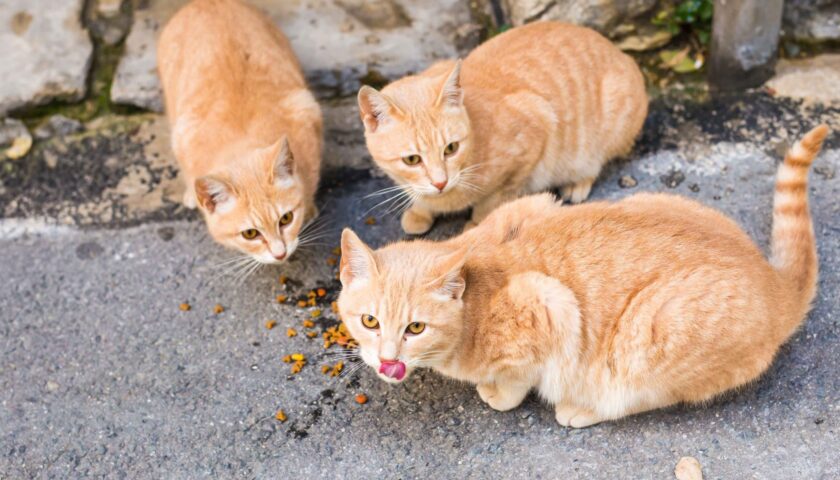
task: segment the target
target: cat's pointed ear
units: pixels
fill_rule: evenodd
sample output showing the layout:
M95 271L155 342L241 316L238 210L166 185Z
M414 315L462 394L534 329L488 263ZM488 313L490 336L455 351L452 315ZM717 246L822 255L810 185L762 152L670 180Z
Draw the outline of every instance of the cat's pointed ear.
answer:
M468 252L467 248L461 248L438 259L432 271L433 280L427 285L438 295L447 300L460 300L464 293L466 287L465 264Z
M287 138L285 135L277 142L279 145L279 149L275 143L274 149L277 153L274 160L272 174L272 181L277 182L282 181L291 177L294 173L294 158Z
M371 279L378 273L375 259L372 251L352 230L345 228L342 233L341 242L340 281L345 289L351 282L358 281L366 281Z
M383 122L387 122L391 117L393 110L393 106L387 97L383 94L370 86L365 85L359 90L358 97L358 104L360 112L360 116L367 132L375 132Z
M437 101L437 106L442 107L461 107L463 104L463 92L460 81L461 65L461 60L458 60L442 86Z
M235 192L229 182L217 176L206 176L197 178L194 185L197 203L210 213L223 213L229 210L235 204Z

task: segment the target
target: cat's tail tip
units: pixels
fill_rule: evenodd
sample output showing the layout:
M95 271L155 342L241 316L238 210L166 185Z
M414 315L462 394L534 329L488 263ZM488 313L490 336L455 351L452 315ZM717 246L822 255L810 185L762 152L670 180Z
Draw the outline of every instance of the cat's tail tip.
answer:
M797 316L801 317L808 308L816 290L816 283L818 272L818 263L812 221L808 204L808 174L811 164L820 152L824 141L829 132L829 126L822 124L809 131L788 152L778 170L774 195L771 264L791 283L803 311Z

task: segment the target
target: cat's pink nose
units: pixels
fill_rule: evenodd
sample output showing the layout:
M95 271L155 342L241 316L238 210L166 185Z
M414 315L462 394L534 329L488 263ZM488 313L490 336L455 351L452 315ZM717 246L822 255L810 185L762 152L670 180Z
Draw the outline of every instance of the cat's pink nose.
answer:
M405 375L406 371L406 367L404 363L400 361L396 360L382 360L378 372L390 378L393 378L399 381L403 379Z
M273 254L274 258L278 260L282 260L286 257L286 253L285 251L279 254Z
M432 182L433 186L434 186L441 192L443 191L446 186L448 182L448 180L442 180L444 181L436 182Z

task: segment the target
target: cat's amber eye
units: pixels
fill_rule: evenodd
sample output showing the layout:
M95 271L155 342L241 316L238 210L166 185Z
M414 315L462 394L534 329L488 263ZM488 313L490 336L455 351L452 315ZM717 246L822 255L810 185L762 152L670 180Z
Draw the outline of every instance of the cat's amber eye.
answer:
M256 229L247 229L241 232L242 237L246 239L247 240L253 240L257 238L260 234L260 232Z
M379 323L377 319L371 315L364 314L360 317L362 322L365 327L371 329L375 329L379 328Z
M458 150L459 146L459 142L454 142L450 143L445 147L444 152L445 156L451 156L455 154Z
M415 166L421 163L422 159L420 155L411 155L404 157L403 158L403 162L408 165L411 166Z
M422 322L414 322L409 324L405 332L415 335L422 333L425 330L426 324Z
M293 212L289 211L282 216L279 221L279 225L283 226L287 225L291 223L294 217Z

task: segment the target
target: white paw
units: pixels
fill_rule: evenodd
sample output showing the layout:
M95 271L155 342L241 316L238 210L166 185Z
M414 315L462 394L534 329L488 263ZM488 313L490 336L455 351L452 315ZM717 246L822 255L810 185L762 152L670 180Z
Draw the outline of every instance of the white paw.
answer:
M555 409L556 414L555 418L560 425L573 428L584 428L601 422L602 420L589 410L576 407L566 406L557 406Z
M510 392L500 389L494 384L480 384L476 387L479 394L480 398L492 408L498 411L506 411L515 408L521 404L525 396L519 392Z
M585 180L574 184L563 187L562 192L562 196L563 200L568 201L574 204L580 203L587 199L590 193L593 184L593 180Z

